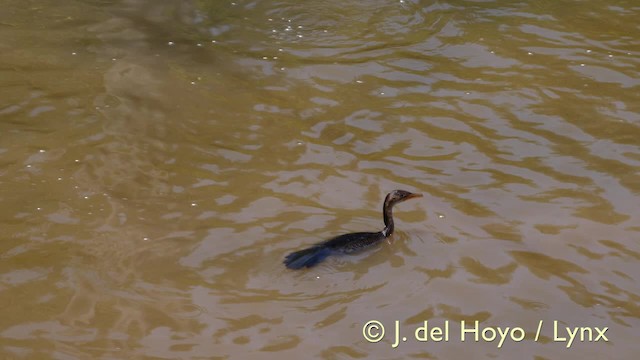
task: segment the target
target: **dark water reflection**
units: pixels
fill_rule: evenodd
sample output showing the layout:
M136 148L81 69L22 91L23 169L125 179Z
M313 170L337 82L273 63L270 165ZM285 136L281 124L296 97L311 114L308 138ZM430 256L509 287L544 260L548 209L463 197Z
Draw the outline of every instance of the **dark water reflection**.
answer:
M4 235L0 241L0 352L2 358L111 359L164 358L168 359L309 357L320 358L631 358L640 351L635 335L640 324L639 265L640 139L640 29L636 23L640 8L631 2L431 2L402 0L355 2L200 2L178 1L7 2L0 13L0 218ZM367 254L331 259L310 271L291 272L280 264L285 253L342 232L380 229L383 195L396 188L422 192L425 198L397 206L397 230L392 239ZM460 341L460 321L521 329L527 334L521 342ZM553 320L561 327L608 327L608 342L575 341L570 348L553 337ZM416 342L412 332L427 320L435 327L451 322L449 342ZM372 344L363 339L362 325L375 318L387 327L386 339ZM408 340L393 349L395 320ZM541 319L545 323L538 341L534 335Z

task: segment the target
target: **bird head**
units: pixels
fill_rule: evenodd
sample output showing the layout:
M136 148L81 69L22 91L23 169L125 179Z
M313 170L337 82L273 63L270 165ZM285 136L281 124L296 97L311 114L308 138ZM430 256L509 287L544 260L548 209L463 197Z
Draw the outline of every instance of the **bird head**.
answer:
M422 197L424 195L417 193L412 193L407 191L401 190L394 190L387 195L386 201L393 204L405 201L412 198Z

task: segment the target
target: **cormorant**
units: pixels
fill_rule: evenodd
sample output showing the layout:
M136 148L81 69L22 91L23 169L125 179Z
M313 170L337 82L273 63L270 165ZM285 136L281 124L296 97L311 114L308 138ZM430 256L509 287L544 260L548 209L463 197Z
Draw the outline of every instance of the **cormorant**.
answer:
M394 230L394 224L392 216L392 208L396 204L412 198L422 197L422 194L412 193L402 190L395 190L386 195L383 205L383 215L385 227L381 232L360 232L344 234L316 244L308 248L291 253L286 256L283 262L287 268L294 269L308 268L316 265L332 254L349 254L369 248L378 243L392 234Z

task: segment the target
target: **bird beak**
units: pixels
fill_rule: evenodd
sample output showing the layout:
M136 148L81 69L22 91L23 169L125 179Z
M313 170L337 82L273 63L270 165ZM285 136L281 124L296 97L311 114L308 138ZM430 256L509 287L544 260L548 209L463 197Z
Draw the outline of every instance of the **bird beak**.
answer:
M423 195L419 193L412 193L406 197L406 199L417 198L419 197L423 197Z

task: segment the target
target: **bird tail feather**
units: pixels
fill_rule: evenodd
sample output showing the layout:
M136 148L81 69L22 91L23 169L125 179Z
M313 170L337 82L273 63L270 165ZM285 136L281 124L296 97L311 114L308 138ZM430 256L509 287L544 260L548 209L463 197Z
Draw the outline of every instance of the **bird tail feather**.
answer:
M331 250L329 248L321 246L316 246L294 252L291 253L286 256L283 262L287 268L294 269L300 269L304 267L310 268L314 266L322 261L331 254Z

